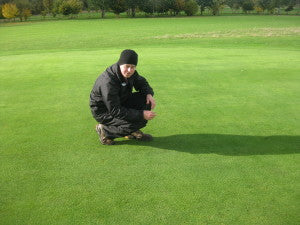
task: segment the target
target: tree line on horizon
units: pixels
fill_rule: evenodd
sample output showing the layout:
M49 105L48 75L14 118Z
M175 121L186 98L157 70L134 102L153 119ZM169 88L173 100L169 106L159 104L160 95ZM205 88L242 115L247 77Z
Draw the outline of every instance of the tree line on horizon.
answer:
M101 11L101 18L104 18L107 12L112 12L119 18L120 13L127 12L128 16L135 17L137 12L143 12L150 15L158 14L167 14L177 16L180 12L184 12L188 17L200 12L201 16L205 10L208 9L212 15L219 15L221 10L226 6L230 7L234 11L242 10L245 14L254 11L257 13L262 13L267 12L271 14L280 14L282 9L286 12L292 11L297 4L299 4L298 0L0 0L0 18L14 19L18 17L22 21L33 15L41 15L44 17L51 14L54 17L59 14L66 15L75 15L82 11Z

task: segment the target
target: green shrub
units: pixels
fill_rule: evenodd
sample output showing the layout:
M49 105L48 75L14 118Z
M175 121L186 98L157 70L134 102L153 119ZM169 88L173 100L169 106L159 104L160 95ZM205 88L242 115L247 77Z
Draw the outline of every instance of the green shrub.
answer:
M60 6L59 9L60 13L62 13L64 15L77 14L81 11L82 7L83 6L81 1L77 0L66 0L68 1L63 1Z
M254 10L254 4L251 0L247 0L242 4L242 8L245 13L249 13L247 12Z
M185 13L189 16L195 15L198 12L199 8L199 7L196 1L194 0L188 0L185 4L184 9Z
M72 9L71 6L68 1L64 1L60 6L59 9L60 13L64 15L70 15L72 13Z

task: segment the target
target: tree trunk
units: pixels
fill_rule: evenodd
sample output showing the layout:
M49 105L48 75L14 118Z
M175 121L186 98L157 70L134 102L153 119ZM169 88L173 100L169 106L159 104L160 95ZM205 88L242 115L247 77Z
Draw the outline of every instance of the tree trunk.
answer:
M204 9L206 9L202 6L201 5L200 10L201 15L203 15Z
M105 10L103 9L101 9L101 18L103 19L105 15Z

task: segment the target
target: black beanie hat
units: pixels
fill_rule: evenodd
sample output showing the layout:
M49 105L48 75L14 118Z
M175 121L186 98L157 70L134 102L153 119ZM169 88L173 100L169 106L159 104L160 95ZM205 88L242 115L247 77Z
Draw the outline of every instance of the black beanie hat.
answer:
M128 49L127 49L123 51L122 52L119 59L118 63L119 65L128 64L132 64L136 66L138 62L138 56L136 52L132 50Z

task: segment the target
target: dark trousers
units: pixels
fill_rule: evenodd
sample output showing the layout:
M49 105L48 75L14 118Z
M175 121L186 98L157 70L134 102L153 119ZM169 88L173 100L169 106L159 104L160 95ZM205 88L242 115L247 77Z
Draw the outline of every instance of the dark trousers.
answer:
M146 126L147 122L147 120L143 119L139 121L131 122L124 120L113 118L112 120L102 123L103 127L106 137L112 139L120 137L123 137L132 133ZM123 104L122 105L123 107L130 108L138 110L150 110L151 108L151 104L146 104L146 96L138 92L132 94L130 98Z

